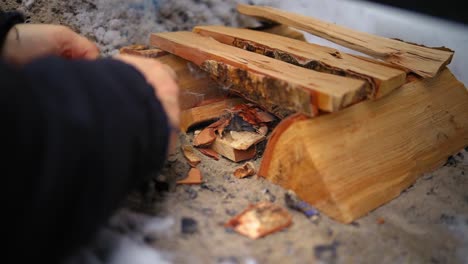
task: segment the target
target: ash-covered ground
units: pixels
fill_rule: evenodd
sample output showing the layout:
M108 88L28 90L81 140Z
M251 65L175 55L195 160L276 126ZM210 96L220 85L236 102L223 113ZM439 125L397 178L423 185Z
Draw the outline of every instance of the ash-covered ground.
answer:
M322 215L318 220L312 221L299 212L290 211L293 217L293 224L290 228L257 240L252 240L223 227L224 223L252 203L266 200L285 206L284 195L286 191L257 176L243 179L236 179L231 173L239 165L222 158L218 161L202 156L201 168L205 183L198 186L176 186L165 192L147 191L143 197L137 193L130 196L128 203L110 221L93 242L67 263L115 263L119 264L168 263L223 263L227 264L282 263L468 263L468 152L462 150L443 167L422 177L399 197L349 225L343 225ZM139 43L147 43L150 32L189 30L195 25L214 24L237 26L253 25L254 21L247 20L236 13L235 3L248 1L220 0L100 0L68 1L48 0L0 1L1 8L18 8L26 13L34 23L57 23L67 25L97 42L104 56L114 55L121 46ZM183 177L187 169L182 153L176 153L168 162L164 175L168 178ZM291 10L318 12L305 1L266 1L250 1L258 4L281 5ZM183 226L183 219L193 219L197 225ZM180 136L182 141L190 142L192 134ZM254 163L258 166L262 158L257 158Z

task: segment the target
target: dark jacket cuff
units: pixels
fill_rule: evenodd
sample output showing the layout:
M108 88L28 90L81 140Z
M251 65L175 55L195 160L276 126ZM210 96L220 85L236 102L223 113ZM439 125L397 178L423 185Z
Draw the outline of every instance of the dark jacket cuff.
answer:
M4 12L0 10L0 52L2 51L5 40L8 33L11 28L15 25L20 23L24 23L25 20L23 14L19 12L15 11L8 12Z

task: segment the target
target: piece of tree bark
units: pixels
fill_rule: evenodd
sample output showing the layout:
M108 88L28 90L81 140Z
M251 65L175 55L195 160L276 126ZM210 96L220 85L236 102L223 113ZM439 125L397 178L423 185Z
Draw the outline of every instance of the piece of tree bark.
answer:
M369 98L375 98L382 97L405 83L406 73L397 69L384 66L378 63L371 62L370 59L363 60L331 48L293 39L262 32L258 32L251 30L220 26L200 26L194 28L194 32L205 36L212 37L220 42L240 48L258 53L293 64L317 71L327 73L359 79L366 81L368 85L366 89Z
M178 184L200 184L203 182L203 178L201 172L198 168L191 168L189 172L188 171L188 176L185 178L176 182Z
M219 160L219 154L217 152L210 148L197 148L200 152L206 156L207 156L216 160Z
M211 148L216 152L228 159L235 162L238 162L251 159L255 157L256 153L256 146L254 145L249 148L250 149L245 150L241 150L235 149L232 145L232 141L229 137L225 137L221 138L220 136L217 136L216 140L212 143Z
M180 121L180 127L183 132L187 132L190 128L196 125L216 119L223 115L225 112L227 110L234 106L246 103L245 99L239 98L232 98L230 99L220 98L219 101L215 101L211 103L204 104L200 106L188 109L181 112Z
M292 217L286 209L276 204L268 202L261 202L255 205L251 205L241 213L226 223L225 227L233 228L235 231L252 239L257 239L278 231L288 227L292 224Z
M210 128L208 127L204 129L198 134L194 136L193 145L196 147L205 147L209 145L215 141L216 137L216 135L213 128Z
M123 47L119 49L119 53L122 54L133 55L140 56L148 58L158 58L160 57L168 54L167 52L157 48L153 48L146 45L141 45L135 44L137 45L132 45Z
M310 119L303 116L292 116L279 124L272 134L265 151L260 170L258 174L287 189L293 190L304 200L317 208L330 217L345 223L349 223L398 196L405 189L424 173L430 172L445 163L448 156L453 155L468 145L468 93L465 87L446 69L435 78L419 80L406 84L400 89L379 100L363 102L339 112Z
M333 112L363 100L366 94L364 81L321 73L306 69L277 60L220 43L213 39L201 36L192 32L171 32L151 34L151 44L201 66L229 90L240 94L244 97L262 106L271 112L281 116L296 112L312 116L317 114L317 108L329 112ZM286 113L281 113L278 108L286 109Z
M188 145L184 145L182 148L183 154L189 163L191 167L196 167L201 161L200 157L196 154L194 149L192 146Z
M423 77L433 77L445 66L451 62L454 52L445 48L432 48L387 38L353 30L348 28L309 17L284 11L269 7L240 4L236 7L240 13L258 18L265 19L290 26L313 34L346 47L359 51L363 53L409 69L415 73Z
M239 178L239 179L255 175L256 173L255 167L253 163L251 162L246 162L245 164L235 169L234 173L233 173L235 177Z

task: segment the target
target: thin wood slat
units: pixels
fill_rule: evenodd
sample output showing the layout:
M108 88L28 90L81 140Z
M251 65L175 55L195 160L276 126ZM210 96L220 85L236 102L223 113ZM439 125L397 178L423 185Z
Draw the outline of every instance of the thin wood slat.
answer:
M454 52L445 48L431 48L414 44L357 31L331 23L326 22L306 16L280 10L275 8L263 6L255 6L240 4L236 7L240 13L258 18L270 20L296 28L313 34L348 48L356 50L368 55L373 56L394 64L402 66L423 77L434 77L442 69L451 62Z
M312 117L318 113L317 108L329 112L334 112L363 100L366 94L364 81L321 73L309 70L264 56L223 44L211 38L204 37L192 32L181 32L158 33L151 35L151 44L199 65L230 90L240 94L246 98L263 106L271 112L284 116L293 112L299 112ZM278 109L285 109L286 114L279 112Z
M244 29L220 26L197 26L193 31L204 36L212 37L220 42L240 48L258 53L296 65L321 72L365 80L369 83L367 89L369 98L377 98L385 95L404 84L406 79L406 73L400 70L381 65L367 60L363 60L331 48L276 35Z

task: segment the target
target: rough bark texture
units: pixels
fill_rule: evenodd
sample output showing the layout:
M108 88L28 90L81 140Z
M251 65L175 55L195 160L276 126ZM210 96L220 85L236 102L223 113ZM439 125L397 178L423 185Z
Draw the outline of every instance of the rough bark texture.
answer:
M317 110L312 103L314 99L312 94L303 89L297 89L290 84L283 81L271 78L231 66L224 63L211 60L207 60L202 64L202 68L209 73L213 79L230 91L238 94L247 99L262 105L265 109L279 117L283 118L295 112L299 112L311 116L317 115Z

